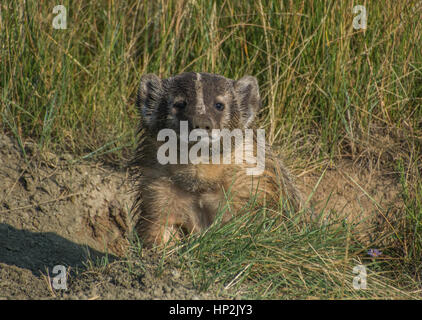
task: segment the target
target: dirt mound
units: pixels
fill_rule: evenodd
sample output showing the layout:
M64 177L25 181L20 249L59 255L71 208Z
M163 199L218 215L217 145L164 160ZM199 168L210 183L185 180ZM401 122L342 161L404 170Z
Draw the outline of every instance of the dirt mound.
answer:
M297 183L304 195L311 198L311 202L315 212L320 215L321 221L326 222L344 220L355 226L356 236L361 240L367 242L374 242L381 233L385 233L386 229L392 231L397 222L398 212L404 208L400 193L400 185L396 174L374 170L370 171L355 164L349 160L341 160L325 170L321 170L299 174Z
M107 248L109 252L118 255L124 254L127 244L126 237L129 225L128 216L128 209L131 203L129 187L126 181L125 173L106 168L94 163L69 164L73 160L69 154L59 157L52 154L34 155L34 147L29 144L25 147L29 160L25 161L13 140L3 135L0 139L0 175L1 179L0 200L0 213L2 228L7 228L15 237L7 237L14 247L14 238L23 240L33 238L36 243L40 243L43 238L51 249L57 247L58 252L72 246L61 243L66 239L74 242L75 246L80 245L87 246L98 251L103 251ZM22 241L18 246L25 247Z
M199 294L185 277L172 275L155 276L158 263L153 257L145 256L139 261L128 261L128 235L131 229L131 220L128 216L132 200L126 173L100 164L87 162L72 164L75 159L69 155L56 156L50 153L40 154L34 145L29 143L25 145L26 160L14 139L0 134L0 298L93 298L150 299L154 298L167 299L177 299L208 298L207 294ZM68 290L63 292L52 289L49 276L53 277L52 270L55 265L65 265L69 274ZM102 259L110 264L103 268L87 265L87 261L101 264Z

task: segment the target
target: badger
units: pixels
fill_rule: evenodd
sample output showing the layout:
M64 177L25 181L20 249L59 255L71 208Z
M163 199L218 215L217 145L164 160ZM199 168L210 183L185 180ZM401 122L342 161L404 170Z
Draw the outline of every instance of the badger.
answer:
M138 218L134 228L145 245L158 245L181 239L188 234L204 231L213 223L218 215L223 224L228 222L233 216L246 213L245 207L252 202L254 206L279 208L281 203L287 204L292 210L300 210L303 205L301 194L295 185L292 175L268 144L260 145L260 136L256 134L256 117L261 107L261 101L257 79L252 76L246 76L234 81L218 74L187 72L163 80L154 74L142 75L135 104L140 115L137 146L130 164L132 178L135 183L135 198L132 211ZM258 165L246 159L238 160L237 155L245 154L247 141L250 153L263 161L263 166L252 175L253 169ZM233 132L252 132L249 138L237 139ZM195 132L200 132L191 140L187 139Z

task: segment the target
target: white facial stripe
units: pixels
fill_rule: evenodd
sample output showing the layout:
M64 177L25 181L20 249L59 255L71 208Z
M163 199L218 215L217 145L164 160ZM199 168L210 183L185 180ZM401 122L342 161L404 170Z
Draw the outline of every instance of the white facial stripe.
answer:
M197 78L195 82L195 87L197 98L197 109L199 114L204 114L206 113L205 102L204 104L203 93L203 88L201 80L201 76L199 73L195 73Z

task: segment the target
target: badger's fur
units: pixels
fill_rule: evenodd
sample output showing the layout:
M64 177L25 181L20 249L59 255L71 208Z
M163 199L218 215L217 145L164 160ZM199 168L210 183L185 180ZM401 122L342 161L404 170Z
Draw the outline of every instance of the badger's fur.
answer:
M153 74L144 75L141 79L136 104L141 116L141 122L139 128L139 142L131 166L137 194L132 210L139 215L139 220L136 224L136 231L146 244L163 243L187 233L202 231L211 225L215 218L219 209L223 208L229 198L230 210L224 211L223 222L228 221L232 215L241 212L242 207L254 196L256 205L276 206L284 200L297 210L301 207L301 198L289 172L277 157L273 155L269 146L265 146L265 171L259 176L249 176L244 171L252 165L245 163L239 164L172 164L162 165L157 160L157 151L164 142L157 141L157 135L160 130L166 128L179 132L181 121L187 121L189 129L201 128L209 132L213 129L253 129L256 115L261 106L258 83L255 77L246 76L238 80L231 80L219 75L204 73L184 73L167 79L161 79Z

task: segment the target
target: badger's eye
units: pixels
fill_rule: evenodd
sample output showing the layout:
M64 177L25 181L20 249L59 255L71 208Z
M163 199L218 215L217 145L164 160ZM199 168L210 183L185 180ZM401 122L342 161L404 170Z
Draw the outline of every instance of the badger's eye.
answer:
M185 108L187 103L184 101L181 101L174 103L173 107L177 109L183 109Z
M215 108L219 111L225 110L223 109L225 108L224 104L220 103L216 103L215 106Z

